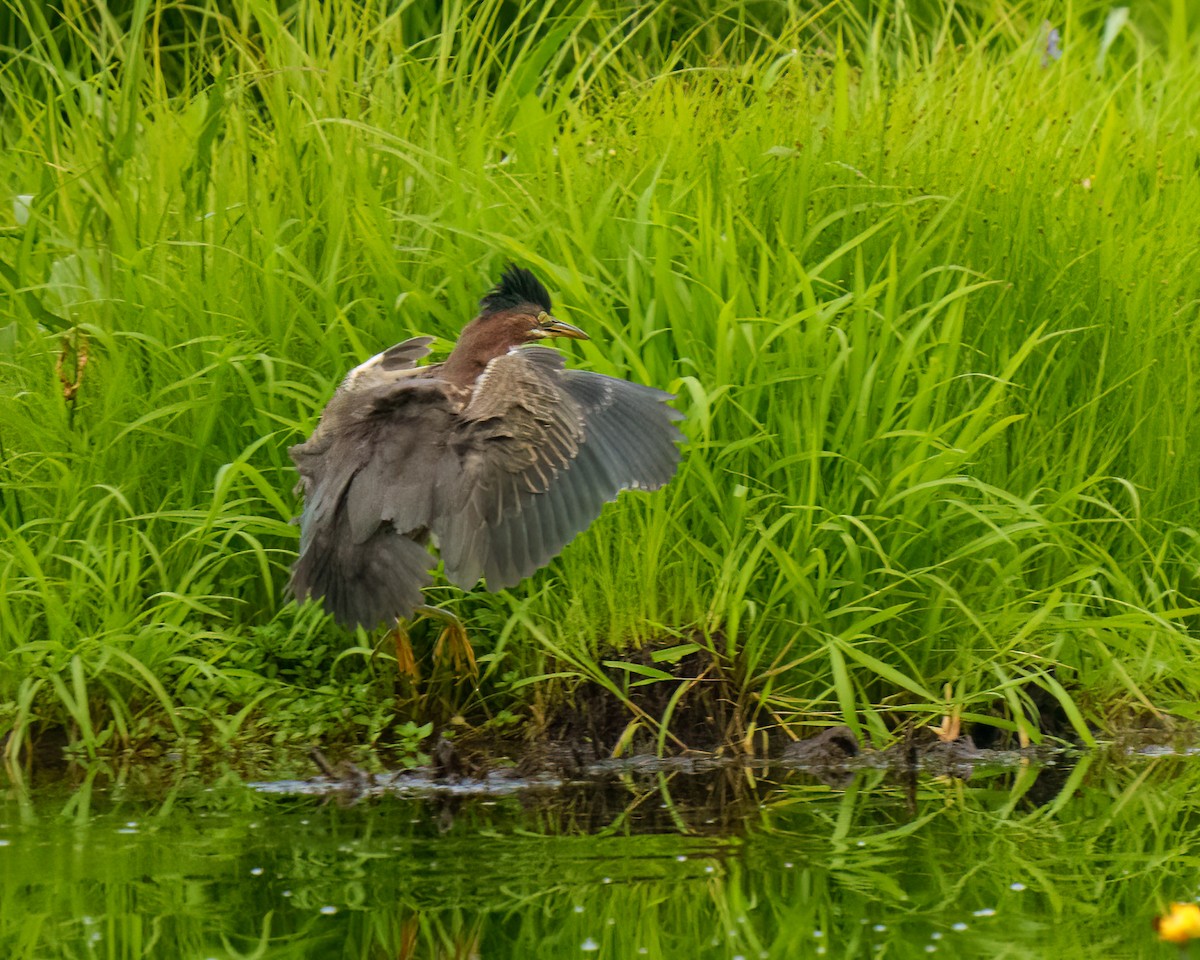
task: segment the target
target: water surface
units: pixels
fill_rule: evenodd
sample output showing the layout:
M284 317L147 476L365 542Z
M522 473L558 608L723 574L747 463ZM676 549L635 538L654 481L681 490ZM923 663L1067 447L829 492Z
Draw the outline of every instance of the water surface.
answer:
M1175 957L1175 948L1157 943L1150 922L1165 902L1200 897L1200 757L1126 756L1111 752L1005 769L976 769L968 779L899 778L871 769L833 786L800 771L727 769L700 775L642 772L556 789L533 789L502 796L315 796L257 787L230 774L206 783L189 776L156 788L111 783L104 771L78 771L75 782L32 788L7 781L0 806L0 956L20 958L620 958L985 957Z

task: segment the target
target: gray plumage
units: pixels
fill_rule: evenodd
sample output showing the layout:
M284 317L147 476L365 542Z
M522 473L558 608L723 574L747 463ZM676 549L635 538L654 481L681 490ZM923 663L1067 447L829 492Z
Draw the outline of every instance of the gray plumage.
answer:
M429 351L430 337L418 337L397 345L351 371L328 404L311 439L290 449L304 493L300 553L289 584L296 598L318 597L341 624L370 627L412 615L432 577L431 541L439 548L447 579L466 590L483 578L489 591L511 587L551 560L624 489L655 490L667 483L676 469L682 435L674 423L683 416L667 405L672 395L608 376L565 368L562 355L550 348L513 345L548 336L584 336L581 332L538 311L550 305L548 295L531 306L501 302L471 323L445 364L415 366ZM497 297L511 274L528 274L513 267L490 296Z

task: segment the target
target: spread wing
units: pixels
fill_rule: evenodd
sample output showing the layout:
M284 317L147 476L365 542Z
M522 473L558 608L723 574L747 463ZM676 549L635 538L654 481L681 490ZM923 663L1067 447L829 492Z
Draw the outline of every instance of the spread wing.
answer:
M669 481L678 463L681 434L674 423L683 416L665 404L672 395L611 377L564 368L562 355L546 347L525 347L491 360L461 415L443 461L433 524L448 579L466 589L483 576L490 591L510 587L546 563L598 516L604 504L626 489L655 490Z
M342 625L372 627L383 621L410 616L414 607L422 602L421 589L433 581L429 572L434 562L424 544L430 517L438 453L432 439L452 429L453 410L435 379L417 376L416 361L428 353L431 338L421 337L398 344L351 371L326 408L311 439L288 450L300 474L305 503L301 519L300 555L288 586L297 598L318 597Z

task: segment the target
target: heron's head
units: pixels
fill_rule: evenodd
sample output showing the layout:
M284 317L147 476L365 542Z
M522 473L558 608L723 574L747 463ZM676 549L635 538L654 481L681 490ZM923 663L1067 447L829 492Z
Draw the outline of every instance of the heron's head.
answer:
M487 329L491 336L506 342L508 347L555 337L566 337L576 339L590 339L582 330L553 316L551 312L551 298L543 284L529 271L509 264L499 281L480 301L480 316L472 323Z

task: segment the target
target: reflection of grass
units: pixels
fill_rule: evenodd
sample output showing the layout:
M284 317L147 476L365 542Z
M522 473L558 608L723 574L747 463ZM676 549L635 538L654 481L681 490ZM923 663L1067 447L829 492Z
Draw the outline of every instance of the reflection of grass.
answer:
M392 690L363 639L344 639L313 610L280 606L295 537L287 445L302 436L346 367L413 331L452 336L505 258L534 266L558 294L562 314L593 333L574 363L675 389L691 441L679 478L662 495L624 498L546 571L502 597L438 595L470 620L496 710L542 696L528 677L561 672L595 677L614 647L677 635L712 647L759 726L814 713L836 715L877 736L899 715L934 720L949 709L1025 729L1031 700L1056 701L1078 731L1116 702L1184 709L1200 679L1192 627L1196 538L1196 314L1195 25L1139 9L1100 46L1104 5L1079 3L1061 29L1065 56L1042 66L1042 20L1017 3L861 17L844 5L803 21L738 3L703 21L666 7L512 5L489 0L439 14L347 4L225 17L215 2L167 15L141 4L110 20L45 21L40 4L19 4L6 32L0 181L18 200L0 210L0 700L11 753L35 730L61 725L88 752L155 735L388 741ZM88 359L71 398L54 371L85 343Z
M11 957L72 957L97 929L109 957L257 954L282 957L469 956L453 952L477 941L481 957L572 957L589 938L605 957L807 957L823 941L830 956L859 956L881 943L889 956L922 957L928 944L951 956L1071 957L1164 955L1149 921L1167 902L1193 897L1200 860L1189 838L1196 832L1199 767L1175 757L1131 763L1087 757L1064 778L1062 792L1033 798L1038 770L1026 769L982 778L982 782L922 781L912 795L871 772L842 793L801 781L777 785L725 836L630 832L628 818L576 821L567 805L550 803L536 817L517 799L446 806L384 798L347 809L312 798L266 797L225 782L215 793L179 791L157 805L80 789L59 815L48 802L0 807L9 846L0 848L0 944Z

